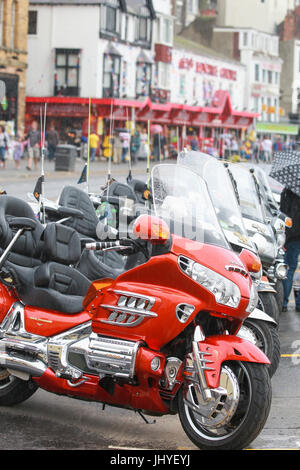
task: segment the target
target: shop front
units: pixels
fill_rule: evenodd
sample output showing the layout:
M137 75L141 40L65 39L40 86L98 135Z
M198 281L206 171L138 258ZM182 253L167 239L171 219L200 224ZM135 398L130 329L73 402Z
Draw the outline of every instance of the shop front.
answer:
M248 129L254 126L258 114L233 110L229 93L220 89L215 94L211 107L203 107L172 103L161 104L152 102L149 98L144 101L106 98L102 99L91 99L91 107L88 98L58 97L47 97L43 98L27 97L26 102L26 124L28 128L32 120L38 120L42 109L47 102L47 126L54 125L58 131L62 142L72 143L70 139L88 135L89 123L89 108L91 109L90 124L90 131L95 132L100 136L102 144L109 139L119 131L126 129L131 131L135 128L148 130L156 127L166 140L167 144L171 145L180 150L185 146L190 145L192 141L196 141L198 149L207 151L207 147L212 147L219 152L220 151L222 135L230 133L240 139Z

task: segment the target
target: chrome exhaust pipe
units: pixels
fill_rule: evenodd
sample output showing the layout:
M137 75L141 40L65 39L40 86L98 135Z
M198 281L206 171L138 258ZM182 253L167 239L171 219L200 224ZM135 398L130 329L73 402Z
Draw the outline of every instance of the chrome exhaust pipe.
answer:
M0 351L0 367L5 369L9 369L12 371L16 370L16 371L25 373L33 377L39 377L43 375L47 368L46 364L39 360L35 360L31 361L23 358L12 356L6 351Z

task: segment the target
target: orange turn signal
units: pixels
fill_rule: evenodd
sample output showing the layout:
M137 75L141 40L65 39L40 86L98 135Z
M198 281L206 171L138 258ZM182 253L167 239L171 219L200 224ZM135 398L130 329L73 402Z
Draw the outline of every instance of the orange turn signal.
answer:
M133 229L134 235L138 238L151 242L153 244L164 244L169 240L170 236L170 231L167 223L163 220L155 216L142 215L137 218L134 224Z
M261 269L261 263L260 258L250 251L245 249L243 249L240 255L240 258L243 263L247 269L250 273L258 273Z

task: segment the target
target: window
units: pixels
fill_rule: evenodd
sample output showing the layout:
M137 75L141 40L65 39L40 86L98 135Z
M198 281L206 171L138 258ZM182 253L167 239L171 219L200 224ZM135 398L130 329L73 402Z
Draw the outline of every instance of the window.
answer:
M117 9L113 7L109 6L106 6L106 31L112 32L116 32L117 28Z
M138 62L137 64L136 71L137 69L136 76L136 94L137 98L141 96L150 96L151 80L152 68L151 64L143 62Z
M172 42L172 22L170 19L166 18L163 19L162 36L162 42L167 44L171 44Z
M120 8L119 10L120 5L118 0L107 0L104 5L101 6L100 17L101 15L101 32L105 37L105 35L111 37L120 35Z
M268 71L268 83L271 84L273 83L273 75L272 71Z
M79 80L80 58L80 50L74 49L56 49L55 72L55 82L54 91L55 95L72 96L79 96Z
M171 65L167 63L161 62L159 62L159 88L166 89L170 89L170 79Z
M147 16L137 16L136 19L136 26L135 30L136 32L135 36L136 41L142 42L144 46L150 46L151 36L151 19Z
M29 10L28 23L28 34L32 35L36 35L37 33L37 16L38 12L33 10L31 10L30 12Z
M247 46L248 44L248 34L249 33L245 32L243 34L243 46Z
M260 68L259 64L255 64L255 81L260 81Z
M120 72L121 60L120 56L115 55L111 54L104 54L103 90L103 97L119 97L120 83Z
M148 37L148 23L147 18L141 17L138 21L138 35L137 39L145 41L147 41Z
M180 97L184 97L185 95L185 91L186 79L185 75L180 75L179 80L179 93Z

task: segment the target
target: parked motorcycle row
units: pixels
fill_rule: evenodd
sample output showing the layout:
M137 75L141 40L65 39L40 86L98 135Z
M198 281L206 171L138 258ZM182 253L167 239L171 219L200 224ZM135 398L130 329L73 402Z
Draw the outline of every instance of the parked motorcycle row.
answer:
M163 163L154 166L146 183L129 178L125 184L111 179L99 194L89 194L78 186L66 186L55 203L44 198L38 205L5 194L0 196L0 296L0 405L7 406L25 401L39 388L58 394L136 411L147 421L145 415L156 416L178 414L183 429L192 442L202 450L245 449L259 435L268 417L272 398L271 380L280 362L280 344L278 330L282 300L282 280L286 274L283 251L286 217L280 213L265 174L260 170L248 170L236 164L224 163L202 153L183 151L176 164Z

